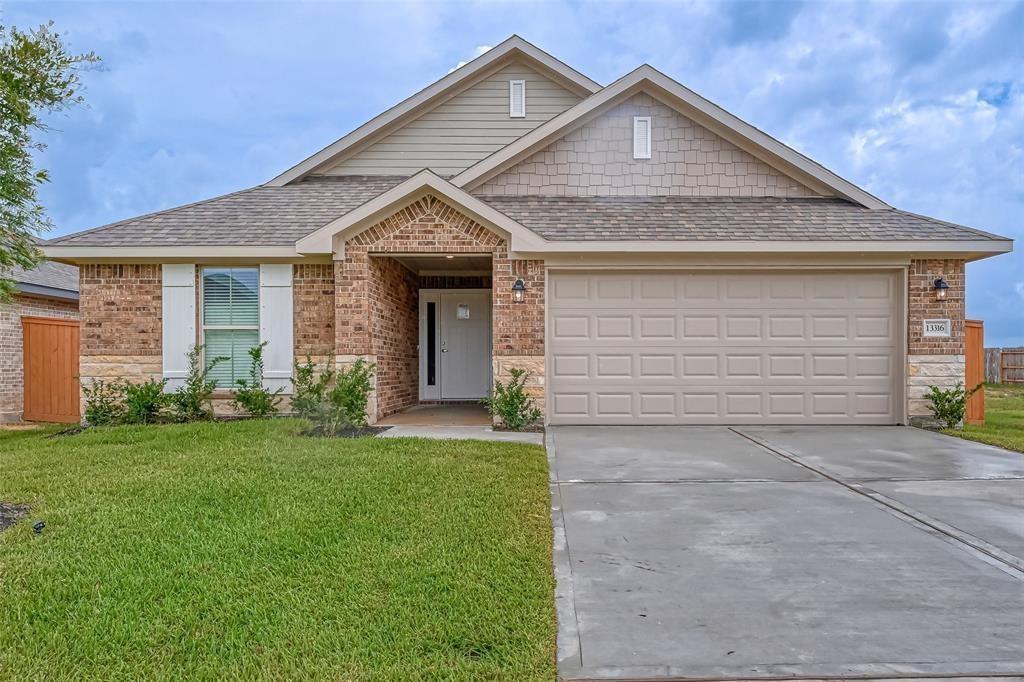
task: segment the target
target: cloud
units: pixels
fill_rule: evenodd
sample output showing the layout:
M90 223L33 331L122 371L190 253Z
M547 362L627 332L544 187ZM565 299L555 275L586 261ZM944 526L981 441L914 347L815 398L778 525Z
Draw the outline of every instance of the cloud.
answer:
M468 60L461 60L453 67L447 73L451 73L464 66L474 59L478 58L493 48L493 46L487 45L479 45L474 49L472 57Z

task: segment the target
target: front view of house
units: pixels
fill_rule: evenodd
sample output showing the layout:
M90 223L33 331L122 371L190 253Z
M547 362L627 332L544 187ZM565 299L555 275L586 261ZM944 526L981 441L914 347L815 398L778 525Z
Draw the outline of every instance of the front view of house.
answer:
M964 382L964 263L1012 250L1011 240L893 208L645 64L604 87L517 37L513 37L259 187L59 238L44 248L50 258L80 265L81 378L168 378L171 389L185 375L187 350L202 343L208 356L228 356L214 371L225 389L248 371L248 348L267 341L266 383L289 390L294 358L345 365L362 356L378 364L373 412L378 419L426 402L479 400L514 367L530 371L529 387L550 424L897 424L929 414L922 396L928 385Z

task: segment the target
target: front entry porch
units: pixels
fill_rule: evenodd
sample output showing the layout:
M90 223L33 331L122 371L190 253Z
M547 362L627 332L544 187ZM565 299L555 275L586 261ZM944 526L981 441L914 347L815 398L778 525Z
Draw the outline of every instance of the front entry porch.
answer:
M461 403L455 402L451 403L417 405L379 420L377 425L386 426L491 426L492 420L483 404Z

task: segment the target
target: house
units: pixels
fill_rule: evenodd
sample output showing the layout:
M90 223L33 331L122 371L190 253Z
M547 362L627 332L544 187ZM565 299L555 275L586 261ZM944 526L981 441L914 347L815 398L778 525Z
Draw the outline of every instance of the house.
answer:
M12 301L0 302L0 423L35 419L43 421L79 421L78 364L78 269L71 265L45 261L34 269L27 271L16 267L10 275L18 287Z
M246 349L267 341L266 383L289 390L293 359L306 356L342 366L362 356L379 364L372 411L378 419L424 402L477 400L514 368L528 369L530 389L550 424L900 424L928 414L922 395L928 383L947 385L964 380L964 263L1011 251L1012 240L896 209L645 64L604 87L515 35L259 187L69 235L46 246L48 256L81 267L81 376L183 379L185 354L194 343L233 360L217 367L217 378L225 388L247 371Z

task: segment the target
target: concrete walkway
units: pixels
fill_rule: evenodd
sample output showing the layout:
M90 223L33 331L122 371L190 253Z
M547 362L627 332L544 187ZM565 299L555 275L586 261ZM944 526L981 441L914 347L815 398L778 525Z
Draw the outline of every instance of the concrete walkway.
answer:
M559 673L566 679L906 676L1024 675L1024 455L922 431L895 427L783 427L761 428L694 427L552 427L548 432L556 545Z
M494 441L528 443L541 445L544 441L544 433L496 431L491 426L429 426L397 425L379 434L379 437L386 438L412 437L434 439L468 439Z

